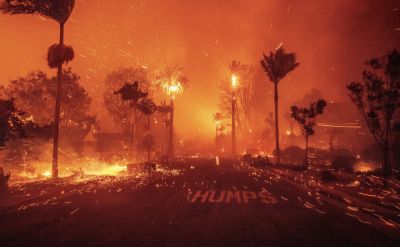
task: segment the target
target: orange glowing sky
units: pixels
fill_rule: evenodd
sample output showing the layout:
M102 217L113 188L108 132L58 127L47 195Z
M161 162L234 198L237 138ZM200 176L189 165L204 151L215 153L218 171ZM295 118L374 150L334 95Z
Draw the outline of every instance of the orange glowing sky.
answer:
M346 100L345 83L359 79L363 61L370 56L380 54L391 48L400 48L400 4L398 0L338 0L332 1L312 0L151 0L77 0L74 11L66 27L66 43L74 47L76 58L70 65L82 78L81 82L93 98L93 113L97 114L105 130L113 130L112 122L103 107L102 95L105 75L121 66L145 65L156 68L167 65L178 65L184 67L190 79L191 85L176 101L176 121L178 132L183 136L195 136L199 131L209 136L213 135L214 127L211 115L218 110L218 85L224 76L228 61L236 59L248 64L258 64L262 53L272 50L282 42L287 50L296 52L301 66L281 83L281 108L287 106L313 88L318 88L328 99ZM48 71L45 57L48 47L58 40L58 27L54 21L35 16L14 16L0 15L0 82L5 85L8 80L38 69ZM266 100L273 100L266 94Z

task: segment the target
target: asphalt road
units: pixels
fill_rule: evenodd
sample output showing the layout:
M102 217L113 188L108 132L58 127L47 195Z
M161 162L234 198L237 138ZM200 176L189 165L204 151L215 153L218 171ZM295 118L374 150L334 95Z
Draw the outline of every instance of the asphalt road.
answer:
M168 169L148 175L129 177L114 177L71 180L62 180L56 183L50 181L14 186L12 198L0 199L0 246L246 246L400 246L400 236L397 229L387 226L378 220L347 209L344 205L323 196L299 184L282 178L268 170L259 170L222 161L219 167L212 161L192 161L185 164L177 165L172 172Z

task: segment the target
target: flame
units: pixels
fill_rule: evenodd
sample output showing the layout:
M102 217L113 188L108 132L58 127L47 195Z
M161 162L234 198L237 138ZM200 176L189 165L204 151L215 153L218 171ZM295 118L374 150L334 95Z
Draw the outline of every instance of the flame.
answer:
M84 169L84 173L89 175L108 176L117 176L121 174L122 173L127 172L127 165L119 164L110 164L98 162L92 162L94 163L90 164L88 168Z
M59 172L59 177L68 177L72 175L80 174L102 176L118 176L127 174L127 165L128 161L124 160L118 160L110 162L103 162L96 159L89 159L82 161L82 160L74 162L67 164L61 164ZM13 181L33 181L50 178L52 177L51 164L47 163L39 163L31 164L32 170L31 172L26 170L20 171L12 171L13 176L12 177Z
M377 165L375 164L362 161L356 163L354 167L354 171L357 172L362 172L364 173L373 171L377 169Z
M174 99L176 95L181 94L183 91L183 87L181 83L176 81L174 81L167 83L169 82L164 83L164 89L167 95Z
M40 174L43 176L46 177L51 177L52 175L51 171L48 170Z
M233 89L236 89L238 86L238 78L234 73L231 77L231 85Z

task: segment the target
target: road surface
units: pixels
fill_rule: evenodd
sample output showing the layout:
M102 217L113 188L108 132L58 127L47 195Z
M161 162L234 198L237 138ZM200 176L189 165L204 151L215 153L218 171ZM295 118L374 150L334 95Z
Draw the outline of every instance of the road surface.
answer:
M221 246L396 246L400 246L400 237L397 227L389 226L369 216L348 209L345 205L317 193L302 185L281 177L269 170L256 169L223 160L218 167L213 160L205 161L193 160L150 174L131 177L91 177L63 179L57 182L45 181L28 184L17 184L12 187L12 196L6 199L0 199L0 246Z

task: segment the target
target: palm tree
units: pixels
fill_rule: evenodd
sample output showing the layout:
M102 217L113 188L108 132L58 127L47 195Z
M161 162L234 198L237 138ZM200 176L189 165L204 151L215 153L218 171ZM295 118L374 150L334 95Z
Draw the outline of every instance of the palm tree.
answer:
M239 73L240 71L244 69L244 65L242 65L240 61L236 60L233 60L228 63L228 67L231 73L236 74L234 73Z
M60 114L63 67L63 63L66 63L70 61L74 58L74 53L71 46L64 46L64 26L74 8L75 0L6 0L0 7L0 11L6 14L16 15L23 14L36 14L50 18L56 21L60 27L60 39L58 45L53 45L49 48L48 55L48 63L51 68L58 68L57 77L57 90L55 112L55 121L53 149L52 172L52 178L58 178L58 154L59 136Z
M275 54L272 52L268 55L263 54L263 60L261 60L261 64L266 73L270 80L270 81L274 83L274 91L275 113L275 126L276 148L276 154L277 158L276 161L278 165L280 162L279 134L278 109L278 83L288 74L296 68L300 64L296 62L296 57L295 53L286 53L282 46L276 50Z
M165 92L170 99L170 108L171 110L169 114L170 115L169 124L168 153L168 158L173 158L174 154L174 111L175 113L174 101L177 95L180 94L188 87L189 81L187 76L182 67L174 66L172 67L166 67L160 71L156 75L156 82L155 84L160 86L164 88Z
M169 123L168 114L170 114L173 110L171 105L167 104L166 100L162 101L160 105L157 106L157 111L160 113L164 114L165 118L164 123L166 128L165 131L165 155L168 156L168 152L169 136Z
M240 61L234 60L229 63L228 62L228 67L231 73L231 105L232 119L231 117L232 125L232 130L231 134L232 140L232 156L236 156L236 124L237 116L236 118L237 104L236 93L237 83L237 79L238 73L242 72L242 71L244 67L241 63Z
M147 129L148 133L144 141L145 147L147 150L147 156L149 163L151 159L151 149L153 148L154 144L153 136L151 135L150 126L151 115L155 113L157 109L157 107L153 100L148 98L145 98L138 102L136 106L137 109L145 115L147 116Z
M216 125L216 141L217 143L218 135L219 130L220 132L221 126L221 122L222 122L224 118L222 113L220 112L215 112L217 113L213 114L213 118Z

